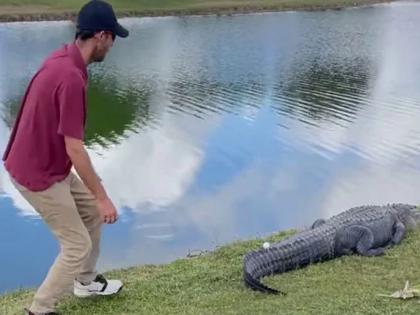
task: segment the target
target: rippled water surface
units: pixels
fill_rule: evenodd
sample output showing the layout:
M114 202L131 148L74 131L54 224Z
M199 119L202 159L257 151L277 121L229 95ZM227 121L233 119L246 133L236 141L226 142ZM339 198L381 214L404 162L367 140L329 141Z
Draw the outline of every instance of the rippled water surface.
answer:
M129 39L117 41L105 63L90 66L89 113L86 143L95 166L121 213L119 224L105 227L99 268L103 270L147 263L164 263L187 255L190 250L210 249L233 240L253 238L280 230L308 225L320 217L327 217L352 206L393 202L420 203L420 3L408 2L383 5L368 8L320 12L291 12L220 17L154 18L126 19L122 22L132 31ZM0 167L0 292L36 286L41 282L58 251L58 246L43 223L12 186L3 167ZM66 22L0 24L0 151L4 150L24 89L42 61L50 52L73 38L73 26Z

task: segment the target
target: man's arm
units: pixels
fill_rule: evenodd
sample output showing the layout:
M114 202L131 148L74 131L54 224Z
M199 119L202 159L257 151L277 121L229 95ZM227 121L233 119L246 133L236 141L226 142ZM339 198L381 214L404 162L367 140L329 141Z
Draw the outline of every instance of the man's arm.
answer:
M117 212L112 202L108 197L99 177L94 170L89 156L84 146L83 141L70 137L64 136L66 151L76 170L81 179L97 200L100 213L105 223L114 223L117 218Z
M77 139L65 136L65 141L66 151L72 162L78 174L81 178L84 183L93 194L97 200L102 200L107 198L107 195L103 186L101 183L99 178L94 170L89 156L86 150L82 141Z

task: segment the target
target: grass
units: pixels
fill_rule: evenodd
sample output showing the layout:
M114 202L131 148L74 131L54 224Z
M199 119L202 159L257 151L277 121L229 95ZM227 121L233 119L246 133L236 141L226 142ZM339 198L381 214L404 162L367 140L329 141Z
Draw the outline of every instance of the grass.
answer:
M288 292L287 296L275 296L256 293L245 288L242 281L242 257L249 250L259 248L264 240L254 240L235 243L218 249L212 253L197 257L182 259L166 265L141 267L109 272L107 276L121 278L125 283L125 287L118 297L78 300L71 298L66 299L59 309L64 314L111 314L115 315L134 314L279 314L295 315L318 314L326 315L347 314L352 315L387 314L420 314L420 305L418 300L399 300L377 297L379 293L389 294L403 287L406 279L415 285L420 284L420 230L408 234L401 244L390 249L383 257L370 257L348 256L323 263L315 264L303 269L264 279L264 283ZM21 314L24 306L28 305L32 296L33 291L21 291L0 297L0 314ZM277 241L289 233L280 233L267 238L268 241Z
M338 8L382 2L387 2L387 0L113 0L109 1L120 16L146 16L169 15L210 14L262 11L274 11L296 9L303 9L310 10L319 9ZM0 21L36 20L66 19L72 18L87 0L0 0Z
M287 296L271 296L253 292L244 288L242 280L242 258L247 251L259 248L264 240L255 240L235 243L221 248L210 254L193 258L178 260L170 264L158 266L146 266L108 272L106 276L121 278L125 283L125 289L117 297L79 300L72 298L65 299L59 310L65 314L119 314L286 314L290 315L321 314L361 314L420 314L420 303L416 300L399 301L378 297L377 293L390 293L403 287L405 281L409 280L415 284L420 284L420 230L409 234L402 244L391 249L384 256L371 258L355 256L345 257L266 279L264 283L288 292ZM111 2L119 15L161 15L270 10L338 8L353 5L366 4L383 1L369 0L226 0L194 0L122 0ZM61 19L75 14L85 0L0 0L0 20L45 19ZM0 314L22 314L23 307L28 306L34 293L29 289L0 296ZM265 240L272 241L279 240L289 233L280 233Z

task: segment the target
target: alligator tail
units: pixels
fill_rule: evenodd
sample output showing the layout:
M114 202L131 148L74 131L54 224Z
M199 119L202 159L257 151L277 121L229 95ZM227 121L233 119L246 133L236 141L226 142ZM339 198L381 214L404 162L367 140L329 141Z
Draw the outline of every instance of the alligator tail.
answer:
M244 277L245 285L249 288L253 290L258 291L265 293L272 294L277 294L286 295L286 293L269 287L262 284L259 280L254 278L249 272L245 271L244 273Z
M330 243L326 237L320 236L313 232L314 229L300 235L288 238L279 243L275 246L265 249L250 252L245 255L243 263L243 275L245 284L247 287L261 292L273 294L285 294L284 292L270 288L260 282L261 278L277 273L281 273L300 268L309 264L330 259L332 255Z

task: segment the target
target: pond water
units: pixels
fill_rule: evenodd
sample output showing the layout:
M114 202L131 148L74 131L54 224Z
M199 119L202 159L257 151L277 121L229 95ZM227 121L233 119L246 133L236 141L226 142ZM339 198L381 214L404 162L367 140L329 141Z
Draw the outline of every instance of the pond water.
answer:
M86 143L94 165L121 214L118 224L105 227L99 269L103 270L144 264L169 262L194 250L210 250L234 240L250 239L286 229L307 226L319 217L327 217L353 206L397 202L420 204L420 2L399 2L365 8L318 12L288 12L227 16L147 18L129 18L121 21L132 31L127 40L118 39L105 63L90 66L89 111ZM39 285L58 252L58 246L45 225L12 186L2 165L0 171L0 292ZM0 23L0 152L4 150L25 88L42 61L50 52L73 38L73 26L70 22Z

